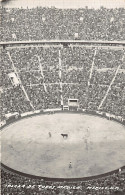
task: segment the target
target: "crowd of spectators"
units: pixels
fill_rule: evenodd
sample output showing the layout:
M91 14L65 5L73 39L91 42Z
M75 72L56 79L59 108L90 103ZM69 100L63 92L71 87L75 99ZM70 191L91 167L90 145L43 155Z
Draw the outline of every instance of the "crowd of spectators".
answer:
M31 102L35 110L39 109L56 108L61 107L61 96L63 99L63 104L67 105L69 98L74 99L78 99L79 101L80 108L92 110L98 110L99 106L111 84L112 83L111 87L103 104L102 105L101 110L106 112L125 117L125 67L123 58L124 54L124 50L122 49L115 50L111 49L101 49L82 47L70 47L64 48L56 47L39 47L34 47L16 48L2 49L1 66L1 74L2 104L2 113L17 111L21 113L33 110L29 102ZM11 82L8 75L10 73L15 72L15 69L21 81L20 85L14 86ZM21 87L23 85L30 101L28 101ZM96 49L96 55L94 54Z
M85 40L106 40L111 41L116 40L118 41L125 40L125 29L124 25L125 21L125 9L123 8L109 9L102 7L99 9L90 9L86 8L74 9L60 9L53 7L49 8L45 7L40 7L29 9L30 8L25 9L21 8L22 9L12 8L14 9L1 7L1 17L2 15L1 24L1 41L13 41L44 40L53 40L51 39L61 40L59 39L66 40L76 39Z
M22 48L16 47L5 49L1 49L0 86L1 99L0 110L2 120L5 113L12 112L17 112L22 113L30 111L39 109L56 108L61 107L62 97L64 105L67 105L69 98L73 98L78 99L80 108L91 110L98 110L100 104L106 95L106 98L102 105L101 110L125 118L125 64L123 58L125 54L124 49L107 49L81 46L73 47L35 47L31 46ZM72 40L76 39L83 40L87 40L120 41L125 40L125 8L107 9L102 7L101 9L90 9L86 8L76 9L68 9L46 8L39 7L30 9L10 9L1 7L1 41L11 41L54 40ZM15 174L2 169L1 175L2 193L4 195L40 194L47 195L53 194L66 195L98 195L102 194L106 195L125 194L125 173L120 173L114 174L108 177L84 182L71 183L63 182L45 182L44 180L27 178ZM15 86L8 77L9 73L13 73L20 79L21 83ZM11 187L16 184L19 187ZM52 188L44 186L56 186ZM107 95L106 94L110 86L110 89ZM61 189L59 186L63 186ZM39 187L39 185L44 187Z
M115 173L108 176L96 179L83 181L81 182L65 182L67 181L61 182L49 182L45 181L42 179L35 179L22 176L16 174L8 171L4 169L2 169L1 175L2 195L14 195L16 194L21 195L25 194L29 195L33 194L36 195L40 194L45 195L57 195L55 194L62 195L113 195L117 194L120 195L124 195L125 193L125 174L124 172L120 173Z

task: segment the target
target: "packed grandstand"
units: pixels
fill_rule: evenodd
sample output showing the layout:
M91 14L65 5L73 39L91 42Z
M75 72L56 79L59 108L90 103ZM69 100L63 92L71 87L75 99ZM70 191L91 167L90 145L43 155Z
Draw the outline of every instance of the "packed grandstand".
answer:
M31 9L12 9L2 8L1 12L2 14L2 32L1 37L3 41L22 40L39 40L46 39L48 40L53 39L60 40L58 39L67 40L74 39L74 35L78 36L79 39L84 40L125 40L125 30L124 25L125 19L125 12L124 8L108 9L103 7L100 9L90 9L86 8L76 9L59 9L54 7L52 8L46 8L38 7Z
M61 106L67 105L69 98L79 100L79 109L83 109L89 111L98 111L107 113L111 116L118 117L124 124L125 118L125 49L121 42L125 40L125 8L110 9L102 8L97 10L85 8L79 9L70 9L44 8L40 7L29 9L10 9L1 7L2 19L1 32L1 71L0 75L1 107L1 121L5 121L6 114L16 112L20 115L27 112L39 110L62 108ZM36 179L25 177L2 168L2 194L42 194L79 195L86 194L90 195L101 194L125 194L125 175L124 170L105 177L90 180L74 182L48 182L41 179ZM61 43L56 45L51 42L43 45L41 40L59 40L73 40L75 41L80 40L91 41L87 44L71 44L65 45ZM120 41L120 45L112 46L111 43L105 47L98 45L89 44L92 40L99 41ZM32 44L32 41L41 41L41 43ZM19 41L27 41L20 46ZM10 43L18 41L17 45ZM26 42L31 42L29 47ZM99 189L94 190L95 186ZM8 43L4 45L5 41Z

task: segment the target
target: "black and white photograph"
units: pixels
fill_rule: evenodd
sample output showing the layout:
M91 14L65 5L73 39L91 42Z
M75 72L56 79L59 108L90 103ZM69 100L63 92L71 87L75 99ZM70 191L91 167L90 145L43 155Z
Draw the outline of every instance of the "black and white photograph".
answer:
M0 110L0 143L1 195L125 195L125 0L18 0L1 0L0 3Z

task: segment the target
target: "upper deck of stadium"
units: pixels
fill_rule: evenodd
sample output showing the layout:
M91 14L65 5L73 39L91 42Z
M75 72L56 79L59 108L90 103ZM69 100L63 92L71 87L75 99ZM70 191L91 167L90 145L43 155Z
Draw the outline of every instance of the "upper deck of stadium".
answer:
M22 8L18 9L19 8L14 8L10 9L2 7L1 10L2 17L1 24L1 42L19 42L21 41L30 43L36 41L36 42L40 41L46 42L51 41L57 44L58 40L64 43L64 41L74 43L74 42L83 43L91 43L95 44L99 43L104 44L125 44L125 29L124 27L125 9L121 8L109 9L102 7L99 9L79 8L81 9L60 9L53 7L50 8L46 7L38 7L29 9L27 6L27 9Z

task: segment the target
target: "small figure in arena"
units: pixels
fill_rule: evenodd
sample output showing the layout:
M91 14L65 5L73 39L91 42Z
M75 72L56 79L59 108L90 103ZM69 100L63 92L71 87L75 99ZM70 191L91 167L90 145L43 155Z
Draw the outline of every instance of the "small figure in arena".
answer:
M49 138L53 137L52 136L50 131L49 134Z
M73 168L72 167L71 161L69 164L69 169Z

